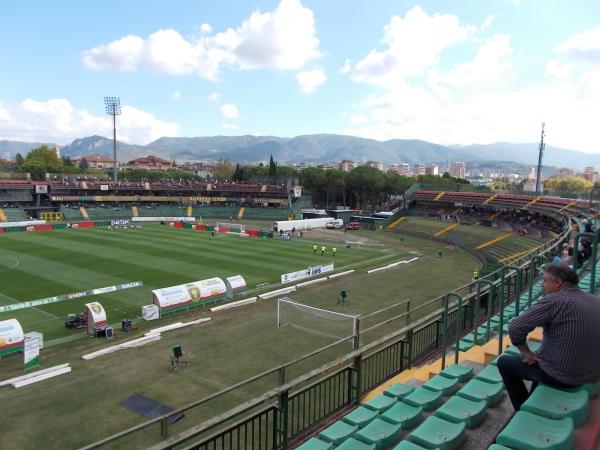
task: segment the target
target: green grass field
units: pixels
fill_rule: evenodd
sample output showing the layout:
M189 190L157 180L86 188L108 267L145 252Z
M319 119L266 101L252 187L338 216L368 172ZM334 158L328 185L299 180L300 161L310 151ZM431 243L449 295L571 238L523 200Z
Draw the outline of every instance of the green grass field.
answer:
M263 300L248 306L216 313L201 309L140 325L142 331L174 322L210 316L211 321L205 324L165 333L160 341L138 348L121 351L89 361L81 360L82 355L109 345L104 339L85 338L81 331L66 330L63 325L66 313L80 311L83 304L97 299L104 305L110 322L117 323L124 317L140 316L140 306L151 302L150 289L216 276L243 275L251 288L264 281L277 288L280 274L331 260L331 256L313 255L310 234L302 241L261 240L224 235L212 240L207 233L156 226L144 226L143 231L73 230L43 233L17 233L0 237L1 272L0 301L4 304L138 280L144 281L144 287L50 305L0 318L18 317L26 331L40 331L55 344L41 351L42 368L70 361L73 373L20 389L0 388L0 401L10 409L10 419L0 423L0 449L54 448L61 449L76 448L147 420L119 405L129 395L139 392L173 407L179 407L275 366L289 361L332 342L331 338L286 327L276 328L276 300ZM479 265L477 259L462 251L431 240L408 237L401 244L399 234L362 231L356 233L333 233L338 250L336 268L356 268L352 275L301 289L289 296L295 301L327 309L362 315L409 298L414 307L470 280L473 269ZM200 408L187 412L185 418L172 427L172 434L181 431L277 385L277 376L273 375L229 394ZM290 368L286 375L289 380L350 350L348 343ZM141 448L161 439L156 427L110 448ZM0 362L0 380L22 374L22 356L10 356ZM169 350L174 344L181 344L190 366L174 372L170 371ZM417 262L368 275L365 270L412 256L417 251L420 257ZM356 235L368 238L372 245L346 248L342 241ZM350 292L350 305L337 305L336 298L341 287ZM364 337L368 341L404 323L397 323ZM111 344L131 339L129 335L118 333ZM442 259L436 255L439 249L445 250Z
M41 331L47 339L78 333L63 326L67 314L83 311L85 302L100 301L106 310L109 322L116 323L123 318L140 316L142 305L152 303L151 290L217 276L222 278L238 274L244 275L250 289L261 283L279 283L281 274L334 260L329 250L325 256L313 255L312 242L308 239L287 241L238 237L231 235L218 235L212 240L209 233L178 229L157 225L146 225L142 231L130 230L84 229L39 233L14 233L0 238L0 305L8 304L141 280L145 286L102 295L82 298L9 313L0 314L0 319L16 317L27 331ZM395 256L388 251L366 248L340 248L335 259L336 268L378 260L385 261Z

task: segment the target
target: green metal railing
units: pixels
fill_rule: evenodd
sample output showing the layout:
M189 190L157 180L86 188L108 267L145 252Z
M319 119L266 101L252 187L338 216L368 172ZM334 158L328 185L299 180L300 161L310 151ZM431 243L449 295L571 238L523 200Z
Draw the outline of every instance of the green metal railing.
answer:
M409 300L393 306L406 307L405 311L381 322L405 321L404 326L368 344L360 345L362 335L379 327L381 323L361 330L359 318L355 333L279 367L271 369L155 419L150 420L90 445L84 448L112 448L139 432L148 435L152 428L160 430L155 437L165 439L150 448L156 449L189 448L207 450L237 450L252 448L268 450L287 447L289 442L329 416L358 402L362 394L441 349L444 365L447 345L452 338L456 344L454 360L458 360L458 343L463 333L477 326L482 321L489 321L492 314L514 298L518 300L523 279L528 281L530 304L533 281L540 263L547 260L549 255L557 253L569 236L568 220L564 220L564 231L557 237L541 246L537 255L526 255L506 266L478 280L459 287L452 292L428 301L411 310ZM230 392L275 375L279 378L277 386L269 391L194 427L169 437L169 419L177 414L198 409ZM354 350L292 380L286 380L286 371L302 362L349 342ZM409 320L419 312L423 313L435 309L414 322Z

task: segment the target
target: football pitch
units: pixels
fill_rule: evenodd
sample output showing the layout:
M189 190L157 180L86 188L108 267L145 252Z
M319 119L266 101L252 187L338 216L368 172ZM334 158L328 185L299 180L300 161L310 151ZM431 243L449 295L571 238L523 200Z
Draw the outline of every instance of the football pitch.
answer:
M105 307L109 323L117 323L124 318L135 318L141 316L141 306L152 303L151 290L214 277L226 277L240 274L245 277L249 290L263 283L274 284L279 282L281 274L333 261L336 268L394 258L392 254L368 248L341 248L340 244L334 261L329 244L325 256L313 254L313 242L308 239L287 241L218 234L212 239L210 233L191 230L176 229L158 225L145 225L142 230L84 229L34 233L17 233L4 235L0 241L0 305L4 305L137 281L143 281L143 287L129 289L0 314L0 320L11 317L18 319L26 331L41 331L47 340L76 333L63 327L67 314L83 312L85 303L98 301Z
M0 315L0 319L19 318L25 331L41 331L51 345L41 351L42 368L70 362L73 372L23 389L0 388L0 400L12 413L0 426L0 448L77 448L148 420L122 406L121 401L138 392L176 409L268 369L290 361L335 341L332 337L291 327L276 328L277 299L261 300L253 305L212 313L205 307L154 322L140 323L141 332L173 322L210 317L210 322L162 334L161 340L142 347L120 351L88 361L80 359L82 355L134 337L118 332L112 342L84 337L82 330L66 330L63 324L67 313L82 311L84 302L101 301L107 313L108 321L115 324L125 317L140 317L141 305L152 303L150 290L216 276L243 275L252 291L258 284L269 283L267 290L279 289L281 274L334 260L329 250L325 256L313 255L313 244L338 247L335 269L357 269L354 274L300 289L288 296L296 302L351 314L365 314L410 298L414 307L468 281L478 261L469 254L426 239L406 237L402 243L395 233L361 231L357 233L332 232L330 241L314 240L309 232L303 240L255 239L222 234L212 239L209 233L152 225L140 230L79 229L44 233L16 233L0 237L0 303L6 304L140 280L143 287L78 299ZM279 384L275 373L186 413L186 417L172 426L171 434L177 433L260 394ZM289 368L285 378L289 380L351 350L346 343ZM109 448L142 448L162 439L155 426ZM22 355L0 360L0 380L22 374ZM185 358L191 365L172 372L169 357L171 346L181 344ZM416 255L420 258L413 263L371 274L365 271ZM372 244L346 247L344 240L355 236L364 237ZM340 288L349 291L350 304L338 305L336 301ZM405 323L393 323L378 330L379 335ZM443 259L436 254L443 247Z

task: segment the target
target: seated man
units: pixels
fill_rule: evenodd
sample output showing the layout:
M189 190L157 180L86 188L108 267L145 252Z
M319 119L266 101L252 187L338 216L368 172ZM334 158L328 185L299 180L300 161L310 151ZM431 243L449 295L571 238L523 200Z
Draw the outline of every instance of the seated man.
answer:
M523 380L532 380L531 393L539 383L561 388L577 386L585 383L598 381L600 377L600 358L594 356L600 347L600 298L582 291L578 288L578 276L574 270L563 264L549 264L544 267L543 286L546 295L522 314L511 322L508 330L511 341L520 350L521 356L504 355L498 359L497 366L502 377L515 411L519 410L530 394L527 390ZM543 327L543 341L539 350L535 353L530 350L526 342L527 335L536 327Z

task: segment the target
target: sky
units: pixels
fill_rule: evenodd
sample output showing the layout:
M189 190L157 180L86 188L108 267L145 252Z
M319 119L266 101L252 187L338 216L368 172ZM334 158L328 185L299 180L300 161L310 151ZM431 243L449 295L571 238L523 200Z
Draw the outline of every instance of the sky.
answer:
M118 139L132 144L147 144L163 136L268 135L287 137L320 133L346 134L380 140L420 139L441 144L459 144L539 141L541 123L546 122L546 141L552 145L600 154L596 130L600 117L600 0L480 0L411 2L400 0L200 0L104 0L100 2L23 0L0 1L0 139L67 144L74 139L96 134L112 138L112 121L105 113L103 96L120 96L122 113L117 120Z

